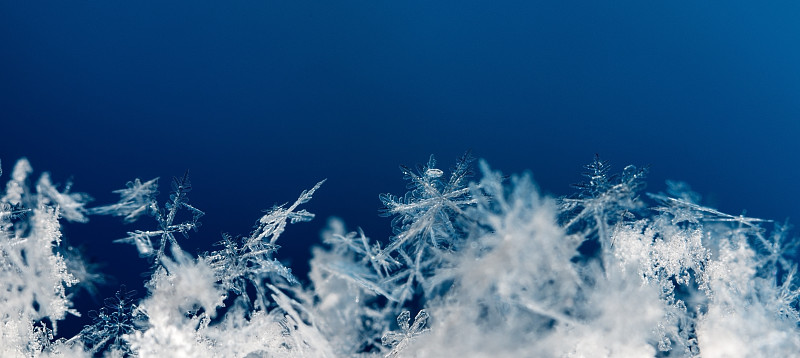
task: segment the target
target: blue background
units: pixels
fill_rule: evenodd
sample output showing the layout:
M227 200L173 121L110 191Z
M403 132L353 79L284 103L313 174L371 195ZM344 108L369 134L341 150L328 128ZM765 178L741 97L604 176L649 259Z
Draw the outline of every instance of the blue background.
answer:
M194 189L189 201L207 212L200 232L181 244L191 252L210 250L221 232L247 234L263 209L292 200L323 177L329 179L307 208L318 215L313 222L290 226L282 238L279 258L288 261L304 279L309 251L329 215L341 216L353 228L360 226L372 237L385 240L390 236L389 219L377 217L379 192L401 194L406 190L397 165L424 163L431 152L448 168L467 148L507 174L531 169L542 190L553 195L571 194L570 184L581 180L582 167L598 153L618 170L628 164L651 165L647 191L664 191L664 179L685 180L704 197L705 202L727 212L780 220L800 218L797 152L800 129L800 10L799 2L707 1L346 1L102 1L0 1L0 155L7 178L14 160L27 155L37 172L50 170L56 183L74 178L74 190L93 194L96 206L117 200L110 192L134 178L162 177L162 199L166 199L170 178L190 169ZM143 293L141 273L148 267L132 247L109 243L129 230L156 226L147 220L126 226L114 218L93 218L89 225L67 225L64 235L116 279L100 292L109 297L121 282ZM98 303L78 301L80 311L97 308Z

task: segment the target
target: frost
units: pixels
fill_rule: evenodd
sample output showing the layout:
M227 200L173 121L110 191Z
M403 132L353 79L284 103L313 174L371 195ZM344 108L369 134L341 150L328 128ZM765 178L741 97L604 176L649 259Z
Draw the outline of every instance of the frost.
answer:
M242 236L224 234L213 250L196 254L183 250L177 238L198 231L204 212L188 203L192 187L187 174L173 179L168 200L159 203L158 179L132 181L118 191L119 202L91 208L89 195L72 191L72 184L57 185L46 172L31 186L33 170L27 159L18 160L0 198L0 356L5 357L471 357L779 357L795 355L800 348L800 282L797 272L797 239L791 235L789 225L723 212L707 206L684 182L667 182L664 193L642 193L646 169L627 165L619 175L597 156L585 167L584 180L574 195L555 199L540 195L530 174L505 176L480 160L480 177L470 183L473 159L467 152L449 172L439 168L433 156L415 170L401 166L409 190L403 195L380 194L381 215L392 218L392 237L372 237L359 228L350 231L342 220L330 217L319 247L313 247L309 277L296 277L279 255L279 243L289 225L310 221L316 216L303 208L325 181L320 181L287 204L275 206L256 219L254 230ZM81 283L88 290L103 277L73 248L61 241L61 220L85 224L93 214L117 216L129 226L143 217L152 217L156 225L132 228L120 242L132 244L151 264L144 298L122 289L103 306L87 313L93 322L72 338L58 331L58 322L77 313L70 300Z
M88 195L77 193L59 192L50 181L49 173L42 174L34 191L29 188L28 179L33 170L27 159L20 159L14 167L11 178L6 185L6 191L0 200L0 323L0 357L37 356L63 348L62 341L54 338L58 332L57 322L65 318L67 314L80 315L73 309L68 290L79 281L67 270L70 264L61 252L65 248L61 245L60 218L81 222L86 222L83 206L88 199Z

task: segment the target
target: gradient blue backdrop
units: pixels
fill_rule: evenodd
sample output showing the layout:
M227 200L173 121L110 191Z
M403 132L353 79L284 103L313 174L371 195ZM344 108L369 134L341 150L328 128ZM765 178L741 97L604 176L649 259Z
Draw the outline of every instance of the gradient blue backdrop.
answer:
M92 193L98 205L116 200L110 192L134 178L162 177L164 199L170 177L189 169L194 186L190 202L207 212L202 230L182 245L192 252L209 250L222 232L246 235L262 210L290 200L322 178L329 179L307 208L318 215L315 221L288 228L279 255L304 276L310 246L315 245L327 217L336 215L375 238L386 239L390 235L389 220L377 217L378 192L405 192L398 164L424 163L432 152L446 168L467 148L508 174L530 169L544 191L558 196L572 192L568 184L580 181L581 167L597 153L620 169L627 164L651 164L648 191L663 191L665 179L687 180L710 204L728 212L781 220L800 217L797 152L800 126L800 3L793 1L761 3L750 1L349 1L4 1L0 2L0 154L6 174L17 157L27 156L37 171L50 170L57 183L74 177L74 190ZM92 225L67 225L65 235L118 280L102 290L108 296L121 282L140 291L145 262L137 258L134 247L109 244L130 229L153 227L148 221L126 226L116 219L95 218ZM98 304L80 303L83 311Z

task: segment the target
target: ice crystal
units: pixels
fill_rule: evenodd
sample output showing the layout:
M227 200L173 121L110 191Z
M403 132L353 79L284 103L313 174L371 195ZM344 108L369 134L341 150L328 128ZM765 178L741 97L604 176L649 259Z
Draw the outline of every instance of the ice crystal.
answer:
M86 345L90 352L98 352L103 351L121 353L119 354L131 353L129 344L125 336L132 333L137 328L136 323L138 311L137 306L132 302L135 295L135 291L126 291L123 286L116 294L114 298L109 298L105 300L105 306L99 310L90 312L89 315L92 317L93 323L85 327L80 333L80 337Z
M128 183L128 188L114 191L122 196L118 203L94 209L92 213L119 216L124 216L126 222L135 221L139 215L146 213L154 217L159 226L158 230L136 230L128 233L128 237L117 240L114 242L134 244L142 257L154 257L157 264L163 261L166 248L168 244L177 249L179 246L174 233L182 233L185 237L190 230L197 230L200 224L199 219L205 213L189 204L187 195L192 189L187 172L180 178L174 177L172 183L172 191L168 200L164 205L164 209L160 208L156 200L157 188L157 178L142 184L139 179ZM181 208L191 214L191 218L179 223L175 223L176 216ZM158 239L158 244L154 246L153 239Z
M385 357L394 357L400 354L403 350L408 345L418 336L426 332L428 328L425 328L429 316L425 310L420 310L414 318L413 324L409 325L410 317L410 311L402 311L397 317L397 321L400 331L393 331L385 333L382 337L382 343L393 348Z

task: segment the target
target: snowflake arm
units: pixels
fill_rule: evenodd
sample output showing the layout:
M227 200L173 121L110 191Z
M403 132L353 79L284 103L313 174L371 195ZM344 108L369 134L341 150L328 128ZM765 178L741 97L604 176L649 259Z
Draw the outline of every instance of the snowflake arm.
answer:
M283 206L276 206L266 214L259 219L257 228L247 240L245 245L249 247L253 247L264 244L266 239L269 238L267 244L274 244L285 229L287 222L294 223L313 220L314 215L305 210L295 211L299 205L306 203L311 199L315 191L326 181L322 180L309 190L304 190L296 201L292 205L287 208L283 208Z

